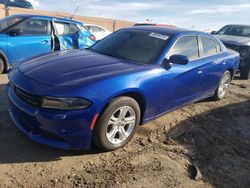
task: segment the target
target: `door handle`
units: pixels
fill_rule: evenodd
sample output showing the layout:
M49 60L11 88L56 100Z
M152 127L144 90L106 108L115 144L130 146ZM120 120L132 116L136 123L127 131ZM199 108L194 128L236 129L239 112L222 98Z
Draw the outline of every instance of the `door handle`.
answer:
M223 60L222 63L224 65L226 65L226 60Z
M46 44L50 42L49 40L44 40L40 43L42 44Z
M198 70L197 72L198 74L202 74L204 72L202 70Z

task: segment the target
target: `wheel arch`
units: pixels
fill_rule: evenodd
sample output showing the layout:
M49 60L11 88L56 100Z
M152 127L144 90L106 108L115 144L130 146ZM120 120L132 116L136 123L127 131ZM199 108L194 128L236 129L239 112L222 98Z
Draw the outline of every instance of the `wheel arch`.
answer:
M231 66L231 68L228 68L227 71L229 71L231 75L231 79L233 79L234 75L234 70Z
M140 121L140 125L142 124L147 105L145 96L142 93L142 92L135 90L131 90L129 91L124 91L116 94L109 98L108 102L105 104L100 113L101 114L102 114L110 103L110 101L116 98L121 97L130 97L134 99L138 104L140 108L140 114L141 112Z

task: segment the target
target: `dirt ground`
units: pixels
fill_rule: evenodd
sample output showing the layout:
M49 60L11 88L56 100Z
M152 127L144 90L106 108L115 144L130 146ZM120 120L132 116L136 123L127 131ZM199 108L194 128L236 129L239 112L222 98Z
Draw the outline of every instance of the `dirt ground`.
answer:
M139 128L133 140L125 147L117 151L102 153L96 149L76 154L75 152L59 150L34 143L24 136L13 124L8 114L6 91L7 75L0 75L0 187L99 187L243 187L249 187L250 183L250 104L250 81L243 81L236 78L232 83L230 91L226 99L218 102L208 100L196 103L170 113L158 119Z

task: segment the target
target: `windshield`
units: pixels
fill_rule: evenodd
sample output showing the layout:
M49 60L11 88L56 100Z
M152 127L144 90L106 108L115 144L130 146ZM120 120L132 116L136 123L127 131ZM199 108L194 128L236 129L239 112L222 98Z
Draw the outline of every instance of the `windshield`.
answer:
M166 41L168 36L148 31L132 29L125 29L114 33L107 37L97 43L92 47L90 49L96 52L115 57L117 58L129 60L141 63L148 64L152 63L160 54L163 50L166 45Z
M0 32L4 31L4 30L9 28L11 26L19 22L25 18L21 17L18 17L14 16L16 17L7 17L3 19L0 20Z
M228 35L239 36L250 37L250 26L226 26L224 27L217 32L216 34L221 35Z

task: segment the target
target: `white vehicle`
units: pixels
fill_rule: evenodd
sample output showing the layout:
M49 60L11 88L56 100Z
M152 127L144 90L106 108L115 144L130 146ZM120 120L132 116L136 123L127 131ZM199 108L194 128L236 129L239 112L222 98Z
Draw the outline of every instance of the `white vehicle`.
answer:
M90 24L84 24L85 28L87 28L96 38L96 40L100 40L112 33L112 32L105 28L101 26Z

